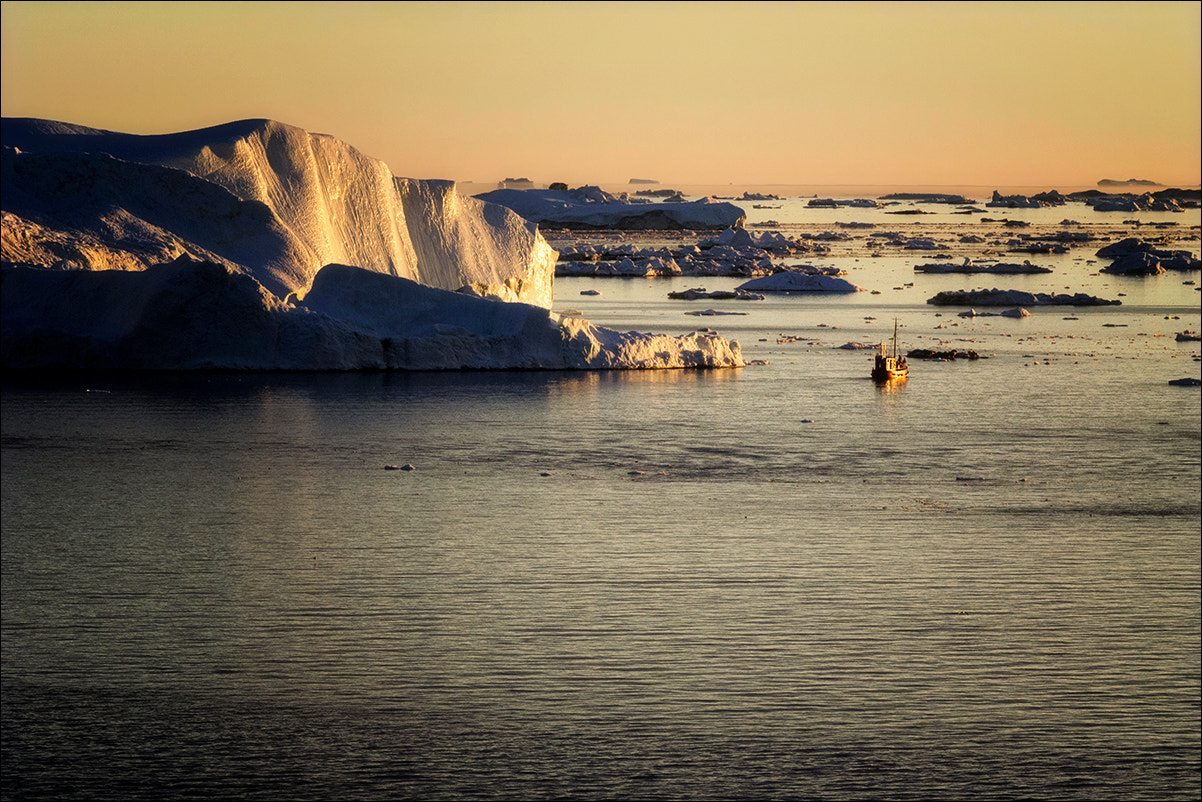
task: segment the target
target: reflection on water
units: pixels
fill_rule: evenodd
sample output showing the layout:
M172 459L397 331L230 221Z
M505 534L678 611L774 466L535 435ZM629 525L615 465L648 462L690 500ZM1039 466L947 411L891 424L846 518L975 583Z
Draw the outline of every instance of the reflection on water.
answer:
M546 382L548 397L560 397L581 394L594 394L615 389L636 388L642 390L659 386L669 386L673 388L687 388L691 386L737 381L742 369L719 369L715 370L620 370L581 372L551 373L540 377Z
M902 377L883 381L874 381L874 384L879 392L883 395L897 395L905 391L907 384L907 377Z

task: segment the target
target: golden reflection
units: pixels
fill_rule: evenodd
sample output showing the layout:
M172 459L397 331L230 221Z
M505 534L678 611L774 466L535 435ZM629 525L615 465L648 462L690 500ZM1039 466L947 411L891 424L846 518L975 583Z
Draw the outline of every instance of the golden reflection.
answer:
M907 381L907 377L902 377L874 382L879 392L886 395L896 395L905 390Z
M676 369L610 370L567 372L548 384L548 395L559 397L579 396L594 393L604 387L621 387L626 388L695 385L718 383L735 380L742 375L742 368L701 369L695 368Z

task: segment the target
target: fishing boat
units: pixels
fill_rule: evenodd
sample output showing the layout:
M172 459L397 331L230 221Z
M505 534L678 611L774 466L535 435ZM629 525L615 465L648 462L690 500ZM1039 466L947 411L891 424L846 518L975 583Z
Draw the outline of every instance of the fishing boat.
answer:
M882 341L878 352L875 357L875 362L870 376L877 382L886 382L901 379L905 379L908 375L908 367L906 357L898 357L898 324L895 318L895 326L892 355L889 354L886 343Z

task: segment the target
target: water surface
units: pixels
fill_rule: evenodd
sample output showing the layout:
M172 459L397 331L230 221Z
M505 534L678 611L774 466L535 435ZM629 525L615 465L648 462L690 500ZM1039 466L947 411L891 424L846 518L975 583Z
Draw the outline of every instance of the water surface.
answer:
M1199 794L1201 411L1198 390L1167 383L1199 372L1197 344L1176 343L1172 331L1200 327L1196 293L1180 283L1128 284L1123 307L969 319L924 304L943 277L914 279L911 264L876 260L857 269L883 292L841 299L775 298L724 317L690 317L699 306L665 299L674 282L559 280L557 298L605 326L676 333L711 324L763 363L736 370L639 372L5 377L2 402L3 798L111 798L887 798L1196 799ZM905 346L976 348L988 359L914 364L907 383L880 387L867 380L871 357L839 345L881 339L899 319ZM1084 269L1063 284L1099 282ZM907 273L918 288L892 290Z

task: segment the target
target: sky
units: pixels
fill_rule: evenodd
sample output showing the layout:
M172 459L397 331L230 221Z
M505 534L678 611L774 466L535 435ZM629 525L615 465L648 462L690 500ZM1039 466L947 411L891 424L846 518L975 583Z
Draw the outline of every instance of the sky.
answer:
M6 2L2 2L0 109L5 117L38 117L140 135L186 131L248 118L267 118L340 138L404 176L486 183L509 177L605 185L642 177L668 184L967 186L1081 188L1108 179L1140 178L1174 186L1198 186L1202 178L1202 2L733 2L366 2Z

